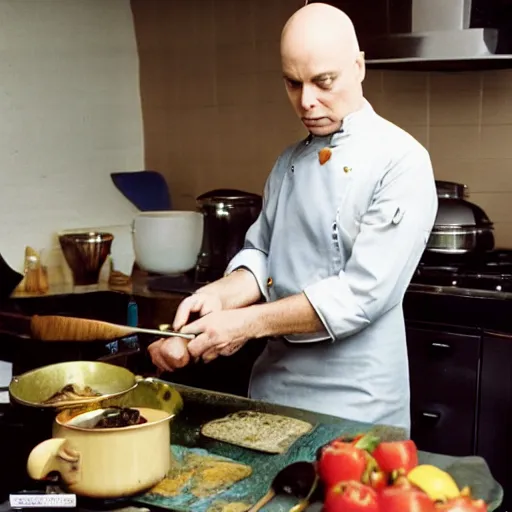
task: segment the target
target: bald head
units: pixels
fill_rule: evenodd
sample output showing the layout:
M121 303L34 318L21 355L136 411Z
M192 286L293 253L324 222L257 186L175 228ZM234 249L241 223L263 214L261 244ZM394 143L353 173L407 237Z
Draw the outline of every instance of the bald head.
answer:
M359 47L355 29L351 20L344 12L330 5L322 3L312 3L301 8L292 15L283 28L281 40L281 51L287 53L297 51L313 53L317 53L334 49L338 54L342 53L354 58L359 51Z
M288 94L295 109L311 133L323 136L339 129L343 119L346 115L360 108L363 104L361 83L364 78L364 59L360 51L357 36L352 22L346 14L333 6L321 3L313 3L305 6L294 13L284 26L281 38L281 56L284 76Z

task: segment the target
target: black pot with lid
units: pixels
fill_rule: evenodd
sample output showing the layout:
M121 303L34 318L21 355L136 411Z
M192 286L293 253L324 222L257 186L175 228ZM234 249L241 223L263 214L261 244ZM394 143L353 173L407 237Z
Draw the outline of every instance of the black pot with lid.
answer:
M203 240L196 268L196 283L207 283L222 277L229 262L242 248L244 243L246 232L259 216L262 206L262 196L253 193L232 189L216 189L205 193L196 198L197 209L204 215L204 227Z

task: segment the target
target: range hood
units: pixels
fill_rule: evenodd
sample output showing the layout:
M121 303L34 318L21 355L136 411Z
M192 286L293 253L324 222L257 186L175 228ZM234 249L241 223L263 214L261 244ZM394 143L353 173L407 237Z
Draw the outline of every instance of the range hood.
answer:
M364 37L361 42L369 67L389 68L448 69L502 68L512 67L512 32L509 20L502 20L501 27L496 26L496 12L490 13L491 9L496 9L496 2L491 0L411 0L412 7L408 13L411 30L405 33L390 33ZM475 26L474 19L482 26Z

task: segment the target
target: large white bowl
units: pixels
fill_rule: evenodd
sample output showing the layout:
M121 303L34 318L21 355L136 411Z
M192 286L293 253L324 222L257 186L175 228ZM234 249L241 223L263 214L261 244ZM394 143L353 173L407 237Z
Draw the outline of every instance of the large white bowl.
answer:
M133 224L133 240L135 260L140 268L148 272L169 275L183 273L194 268L201 248L203 233L203 214L192 211L159 211L157 212L141 212L135 218Z

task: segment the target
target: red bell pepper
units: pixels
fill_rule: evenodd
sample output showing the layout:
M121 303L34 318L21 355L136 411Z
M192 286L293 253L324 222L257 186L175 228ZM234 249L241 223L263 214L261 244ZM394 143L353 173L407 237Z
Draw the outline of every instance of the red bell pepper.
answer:
M377 447L373 450L372 455L381 469L389 475L395 471L408 473L412 469L418 465L418 452L415 443L411 440L406 441L384 442L379 443Z
M379 512L436 512L435 503L422 491L417 489L401 487L388 487L380 492L379 497Z
M378 467L370 452L378 441L378 439L372 436L363 436L356 442L344 442L340 440L335 440L324 448L321 452L317 467L320 478L328 488L342 481L357 481L367 484L373 483L377 488L383 487Z
M378 501L378 496L375 490L357 481L349 481L347 482L339 482L328 490L325 498L323 512L379 512Z
M449 500L447 502L436 505L436 512L487 512L487 507L486 503L482 500L474 500L467 496L461 496L456 498Z
M376 467L371 467L368 477L368 485L374 489L379 491L387 487L389 482L388 475Z

